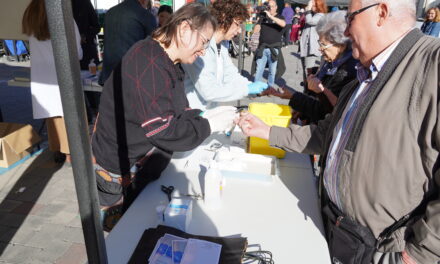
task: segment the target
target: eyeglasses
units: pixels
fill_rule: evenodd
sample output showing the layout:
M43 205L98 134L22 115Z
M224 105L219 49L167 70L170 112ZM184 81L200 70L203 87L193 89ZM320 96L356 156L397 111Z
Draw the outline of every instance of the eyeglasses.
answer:
M202 35L203 48L204 50L208 49L209 45L210 45L210 41L203 33L198 30L194 30L197 31L200 35L201 37Z
M345 19L347 24L347 28L349 28L351 24L352 21L354 20L355 16L372 7L380 4L381 3L377 3L370 5L353 12L349 13L346 14Z
M336 44L328 44L326 45L319 41L318 42L320 50L324 51L325 50L335 45Z

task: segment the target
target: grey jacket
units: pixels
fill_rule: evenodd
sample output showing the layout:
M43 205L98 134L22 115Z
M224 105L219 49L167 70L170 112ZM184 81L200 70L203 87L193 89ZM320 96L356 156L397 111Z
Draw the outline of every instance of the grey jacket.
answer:
M300 56L303 57L314 55L315 56L321 56L318 43L319 37L316 30L316 26L321 18L322 18L324 14L320 13L313 14L310 12L306 14L305 21L305 25L302 30L300 42Z
M430 196L430 200L422 218L418 218L392 233L390 237L381 243L380 252L399 252L405 250L419 263L436 263L440 258L440 199L439 195L440 175L440 160L439 156L440 146L439 101L440 75L440 40L425 36L415 28L401 41L390 57L373 83L371 89L375 89L376 94L363 103L363 108L358 115L346 147L340 158L339 177L339 190L344 211L354 220L370 229L376 237L385 229L412 211ZM271 145L290 151L324 154L324 161L332 139L333 131L353 92L359 86L356 80L344 87L334 111L316 125L302 126L292 125L288 128L272 127L269 140Z

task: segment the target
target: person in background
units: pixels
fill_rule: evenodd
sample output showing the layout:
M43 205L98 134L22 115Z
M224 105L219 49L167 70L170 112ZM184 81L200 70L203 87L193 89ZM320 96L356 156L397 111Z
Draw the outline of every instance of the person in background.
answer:
M216 21L205 6L199 3L190 3L182 7L171 17L170 21L155 31L151 36L134 44L114 69L104 86L99 111L92 139L92 147L101 213L104 227L110 229L148 183L159 178L163 170L167 167L174 151L188 151L198 146L212 133L231 130L236 112L236 107L226 106L204 111L189 108L184 89L184 73L180 64L190 64L205 53L216 27Z
M81 46L83 53L83 57L80 62L81 70L88 70L88 66L91 61L94 61L95 65L99 63L96 38L101 29L98 21L98 17L92 4L89 0L72 0L72 10L74 18L79 30L81 38Z
M292 24L294 25L299 24L300 14L300 9L301 11L300 7L296 6L298 7L295 7L294 14L294 16L292 20Z
M294 18L293 16L291 31L290 36L290 40L291 42L296 44L298 42L301 28L300 21L301 16L299 7L296 7L295 9Z
M263 78L263 74L267 63L269 68L268 85L272 88L275 84L275 79L280 78L285 71L285 66L283 56L281 51L282 43L282 31L286 24L283 16L277 14L277 5L275 0L269 0L267 6L269 10L264 10L264 16L260 15L258 23L261 27L260 28L259 46L255 53L251 69L251 75L255 74L255 82L261 82Z
M316 123L320 120L324 119L326 114L331 113L344 86L356 78L356 71L355 67L358 61L352 57L351 41L344 34L347 25L345 19L346 11L338 11L324 15L316 26L316 30L319 36L320 51L322 54L325 62L318 71L316 75L308 75L308 88L317 95L313 96L298 92L293 92L285 88L280 92L274 89L267 89L264 94L277 96L286 99L290 99L289 104L293 110L293 116L302 120L304 125L304 119L308 122Z
M131 46L138 41L144 39L151 34L156 27L157 23L155 18L146 8L150 0L126 0L121 3L113 7L105 14L104 37L104 47L103 68L99 78L99 84L103 85L113 70Z
M286 25L283 30L283 36L284 46L286 46L293 43L290 42L290 34L293 21L294 14L295 14L289 2L285 2L284 7L281 14L284 18L286 23Z
M319 21L326 12L327 14L327 8L325 0L310 0L307 5L305 9L305 25L302 31L300 42L300 55L303 68L303 76L305 81L308 75L314 73L319 65L321 58L320 59L321 54L319 50L318 39L319 37L316 31L316 26Z
M148 0L146 9L154 16L156 20L156 24L158 25L159 24L158 17L158 13L160 6L161 6L160 1L156 0Z
M421 29L424 34L436 37L440 37L440 12L439 8L435 7L434 7L427 10L425 20L421 28Z
M29 43L31 54L31 87L33 115L34 119L39 119L44 118L46 123L49 143L49 150L55 153L54 158L56 163L61 163L67 160L70 164L70 153L66 130L65 126L63 110L56 72L54 57L50 36L44 0L32 0L23 15L22 24L22 32L29 37ZM80 43L81 39L78 28L74 22L74 24L78 56L81 60L82 56L82 52Z
M83 57L80 62L81 70L88 70L88 65L92 62L97 65L99 64L96 35L100 32L101 28L98 21L98 17L90 0L72 0L72 10L74 18L79 30L81 38L81 46L83 53ZM99 104L100 92L84 91L88 122L92 124L97 113Z
M357 66L357 79L345 86L332 113L316 124L304 126L292 125L286 127L269 126L251 114L244 114L238 122L246 135L268 139L271 146L304 153L322 154L321 164L324 169L320 175L320 196L323 220L332 263L399 264L436 264L440 259L440 128L439 124L440 112L439 104L440 90L440 39L427 36L414 26L416 21L416 5L414 0L375 0L371 1L351 0L346 18L347 26L345 33L351 40L353 57L361 61Z
M172 15L173 11L171 7L172 6L165 5L163 5L159 7L158 14L158 25L159 27L164 25L169 20L171 15Z
M207 47L205 56L197 58L193 64L186 64L182 65L186 74L185 79L185 91L191 108L208 109L215 107L218 102L228 102L241 99L249 94L258 94L267 88L267 84L260 82L252 83L240 74L237 68L230 59L227 46L229 41L236 35L241 33L241 25L248 17L246 7L237 0L221 0L213 3L210 10L213 16L217 19L218 27L210 41Z

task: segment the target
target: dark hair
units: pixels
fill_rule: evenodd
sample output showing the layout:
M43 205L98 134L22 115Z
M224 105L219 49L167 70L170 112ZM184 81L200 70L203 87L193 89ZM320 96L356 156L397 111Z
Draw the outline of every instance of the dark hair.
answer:
M33 36L40 41L42 41L50 39L50 34L48 26L47 15L45 9L45 5L44 0L32 0L28 7L26 9L23 15L22 22L22 33L29 36Z
M217 24L215 19L204 5L196 2L192 2L185 5L179 9L173 14L171 16L167 23L153 32L152 37L153 38L159 41L167 48L169 47L173 39L175 39L177 35L177 29L180 24L184 21L188 21L192 29L196 29L198 30L204 27L207 23L211 23L214 31L216 30Z
M210 10L212 15L217 19L218 26L225 31L229 29L232 24L234 19L237 19L241 21L244 21L249 18L249 14L248 14L246 6L241 3L237 0L220 0L214 2L211 6Z
M159 14L163 12L168 12L170 14L174 13L173 12L172 8L170 7L172 6L166 5L161 5L158 10L158 14Z

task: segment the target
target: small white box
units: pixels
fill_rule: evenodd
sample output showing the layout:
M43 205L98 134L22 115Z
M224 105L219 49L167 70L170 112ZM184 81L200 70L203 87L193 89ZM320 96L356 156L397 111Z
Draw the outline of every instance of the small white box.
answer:
M223 151L219 151L216 156L216 160L223 177L228 178L232 178L246 180L250 180L266 182L272 182L274 177L279 176L277 159L275 157L257 154L241 153L229 152Z
M164 215L164 224L168 226L176 228L185 232L188 228L190 222L192 218L192 199L184 198L173 198L166 208Z

